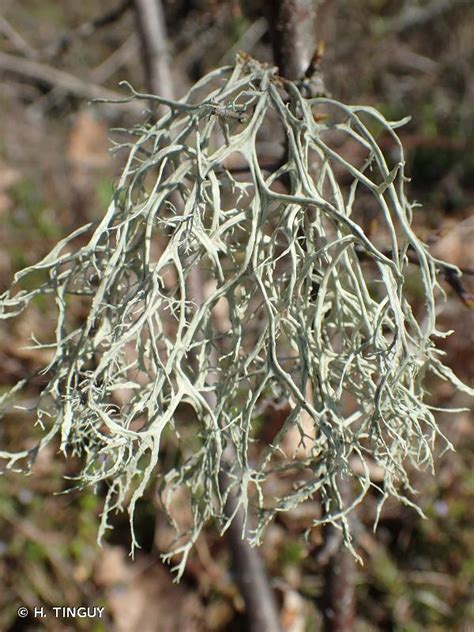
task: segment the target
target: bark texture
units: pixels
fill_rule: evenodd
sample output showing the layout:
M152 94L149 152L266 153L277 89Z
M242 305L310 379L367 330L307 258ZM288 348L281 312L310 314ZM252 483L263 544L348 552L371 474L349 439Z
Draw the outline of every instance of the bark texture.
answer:
M310 64L316 45L316 24L317 0L271 0L267 4L267 17L270 27L275 62L279 69L280 74L287 79L294 80L302 78Z

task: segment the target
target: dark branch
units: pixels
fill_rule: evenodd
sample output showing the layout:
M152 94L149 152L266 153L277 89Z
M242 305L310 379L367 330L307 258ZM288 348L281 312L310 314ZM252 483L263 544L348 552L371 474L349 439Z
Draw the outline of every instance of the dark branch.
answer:
M273 0L267 3L267 16L270 26L275 63L279 68L279 73L288 80L301 80L310 66L312 56L316 46L315 41L316 8L317 2L313 0Z

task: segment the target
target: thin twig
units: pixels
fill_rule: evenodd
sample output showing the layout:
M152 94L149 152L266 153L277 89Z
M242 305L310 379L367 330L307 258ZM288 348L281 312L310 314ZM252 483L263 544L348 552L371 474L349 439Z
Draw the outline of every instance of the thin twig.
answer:
M28 41L23 38L21 34L19 34L5 18L4 16L0 15L0 32L4 34L13 46L20 52L27 57L35 60L39 55L37 51L30 45Z
M257 44L266 32L268 27L267 20L262 17L253 22L237 41L225 54L220 61L220 65L223 65L234 62L237 53L242 50L248 53L251 53L256 44Z
M440 263L439 265L439 269L442 273L446 281L450 286L466 307L472 309L474 306L474 298L473 294L468 292L462 283L461 278L455 269ZM472 274L473 270L468 270L467 274Z
M86 81L64 71L52 67L46 64L31 60L28 60L18 56L0 52L0 70L15 73L27 78L35 83L39 81L61 89L65 92L86 99L98 99L117 102L123 96L116 92L95 84ZM120 106L123 111L132 111L136 113L143 110L141 106L135 102L127 102Z
M317 46L314 35L317 17L317 0L273 0L271 4L275 15L269 16L272 35L274 55L280 74L287 80L299 82L301 92L310 96L325 94L324 80L320 72L320 62L323 51L322 46ZM326 571L324 620L326 632L349 632L353 626L355 614L355 560L352 552L343 545L343 538L334 538L335 527L330 524L325 528L326 541L324 555L329 559ZM345 479L341 479L340 484L341 494L346 505L350 506L353 501L350 485ZM284 162L286 162L290 148L287 142Z
M139 47L138 39L135 33L132 33L118 49L117 49L99 65L91 71L90 75L93 81L98 84L102 84L120 68L124 65L133 57L135 57Z
M138 27L142 43L143 60L149 89L152 93L167 98L174 98L173 80L170 68L169 49L161 0L134 0L134 4Z

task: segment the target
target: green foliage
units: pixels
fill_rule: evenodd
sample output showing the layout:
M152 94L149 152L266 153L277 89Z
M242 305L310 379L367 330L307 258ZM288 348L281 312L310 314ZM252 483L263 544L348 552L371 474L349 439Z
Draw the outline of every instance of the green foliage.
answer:
M413 206L406 200L403 150L392 123L371 107L348 106L328 98L304 98L296 84L279 79L274 70L243 57L234 68L222 68L206 76L179 102L133 93L134 98L152 99L170 109L158 122L133 129L129 157L105 217L62 240L41 262L15 275L14 287L1 297L0 318L19 315L37 295L53 298L58 312L54 356L42 372L48 381L41 394L36 414L46 431L38 449L59 435L63 452L83 457L80 485L108 484L100 535L107 530L109 513L128 507L133 534L133 511L159 466L164 430L179 438L193 426L193 442L181 442L181 461L161 472L167 506L184 486L189 491L192 525L177 540L174 552L183 555L179 570L205 522L215 518L223 532L230 521L218 480L224 469L245 513L252 503L259 513L253 541L258 542L265 526L279 512L288 510L319 493L324 515L315 524L332 523L343 528L347 545L351 545L347 516L371 488L367 457L385 469L380 508L390 494L411 505L406 465L431 466L433 442L439 431L423 387L428 372L466 389L442 363L433 339L443 335L435 327L435 298L438 264L411 229ZM288 151L282 166L269 173L259 163L257 139L267 124L283 129ZM255 447L262 412L271 400L282 398L290 403L290 412L281 429L260 452ZM369 198L391 243L385 250L369 239L354 218ZM415 318L405 289L410 259L416 261L425 311ZM350 506L345 505L337 487L341 476L355 478L360 488ZM34 458L36 449L0 454L10 469ZM248 163L248 177L236 179L226 162L238 154ZM341 137L359 146L364 160L352 161L339 151ZM271 482L282 474L293 479L292 487L275 499ZM392 139L392 159L384 155L372 130L381 130ZM24 379L0 400L7 411L28 382ZM303 455L288 451L286 439L296 429ZM25 290L23 284L39 271L47 272L47 280ZM78 326L71 315L79 300L87 315ZM236 458L231 462L223 456L230 445Z

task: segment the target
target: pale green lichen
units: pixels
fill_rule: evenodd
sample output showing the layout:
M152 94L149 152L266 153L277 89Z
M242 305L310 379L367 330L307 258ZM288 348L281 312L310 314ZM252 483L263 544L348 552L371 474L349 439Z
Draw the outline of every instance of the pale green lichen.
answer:
M37 404L37 417L46 428L40 447L59 436L62 450L82 456L81 485L108 484L101 534L112 511L128 507L133 524L134 506L157 471L167 483L168 499L183 485L190 491L194 526L176 548L184 559L206 521L215 516L224 529L227 519L218 480L221 469L226 469L245 512L253 504L259 516L255 542L270 518L320 493L324 516L314 524L330 521L347 528L347 511L338 489L338 476L353 476L361 485L352 507L361 501L372 483L365 463L367 458L385 468L380 498L393 495L409 503L402 490L410 490L405 464L431 465L433 440L439 432L432 411L425 401L424 381L429 371L464 388L443 364L434 345L437 263L411 229L412 207L406 199L403 150L392 123L371 107L348 106L328 98L303 98L295 84L281 81L274 69L240 58L236 66L209 73L178 103L151 96L170 110L155 124L144 124L133 130L129 156L108 211L98 224L85 226L59 243L41 262L16 274L12 289L1 296L0 315L5 320L21 313L38 294L53 296L58 310L54 357L42 373L48 378ZM279 169L268 172L259 163L257 136L269 120L284 131L288 153ZM160 471L160 447L165 430L179 437L177 418L181 413L193 429L193 440L181 445L181 460L170 472ZM267 401L285 397L292 409L278 434L264 448L255 439ZM408 254L416 259L424 295L424 313L416 319L403 287L409 265ZM355 219L369 197L389 240L386 248L375 245ZM274 498L266 483L281 471L294 481L282 497ZM351 140L365 158L358 164L340 152L334 136ZM284 453L285 434L299 428L304 456ZM10 469L34 458L36 450L0 454ZM237 152L248 166L248 174L233 174L225 162ZM20 395L26 379L1 398L7 411ZM391 137L390 161L376 140L374 128ZM42 270L45 280L32 289L21 289L24 279ZM200 300L192 278L197 268L209 291ZM232 464L223 460L223 451L232 443L236 458ZM77 301L82 301L87 316L77 325ZM218 322L216 303L228 311ZM353 456L363 466L356 471L351 466ZM133 98L151 98L134 92Z

